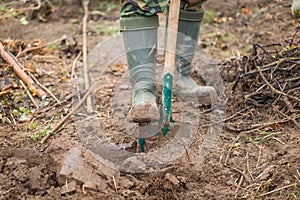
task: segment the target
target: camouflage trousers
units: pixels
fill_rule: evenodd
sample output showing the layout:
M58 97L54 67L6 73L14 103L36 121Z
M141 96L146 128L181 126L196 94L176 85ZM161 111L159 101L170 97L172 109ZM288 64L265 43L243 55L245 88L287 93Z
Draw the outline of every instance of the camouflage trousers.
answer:
M164 13L168 4L168 0L121 0L121 4L120 15L122 17L143 16L153 16L157 14L158 13ZM207 0L200 0L195 3L190 3L190 0L181 0L181 9L191 11L197 11L202 10L202 3Z

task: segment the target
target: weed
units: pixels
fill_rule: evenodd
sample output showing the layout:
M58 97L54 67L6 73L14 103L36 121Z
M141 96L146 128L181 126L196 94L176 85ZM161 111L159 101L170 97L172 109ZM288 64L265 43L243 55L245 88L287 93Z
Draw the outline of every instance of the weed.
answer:
M119 28L115 27L99 27L97 28L100 35L105 36L109 36L119 32L120 31Z
M19 21L21 25L27 25L29 23L27 19L25 18L27 17L22 17Z
M99 10L109 12L115 10L117 8L116 4L105 1L104 2L100 2L100 3L98 7Z
M275 138L273 137L279 134L281 134L281 132L269 132L264 131L257 133L260 135L256 137L255 136L254 142L257 144L259 144L267 141L273 138Z
M214 18L215 19L217 15L216 11L212 10L208 10L206 11L205 12L205 13L203 21L206 23L210 23L210 24L214 22Z
M51 133L52 129L51 128L51 124L54 118L54 115L50 120L46 126L38 127L39 130L34 134L29 136L32 140L36 141L40 138L43 137L48 134Z
M59 48L58 44L53 44L46 47L50 50L55 50L59 49Z
M34 122L27 127L31 130L37 128L38 124L38 122Z

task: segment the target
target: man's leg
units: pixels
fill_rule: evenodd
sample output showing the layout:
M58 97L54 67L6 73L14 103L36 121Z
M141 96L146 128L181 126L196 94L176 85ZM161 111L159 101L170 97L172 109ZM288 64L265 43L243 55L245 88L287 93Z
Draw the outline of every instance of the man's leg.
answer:
M138 123L147 123L153 121L159 120L160 117L160 113L156 103L157 97L156 86L155 67L157 47L157 36L158 18L157 13L162 11L156 0L122 0L120 24L124 42L127 58L128 68L132 90L132 107L129 114L132 121Z
M194 57L196 47L199 35L200 29L200 25L202 21L204 15L204 11L202 7L203 0L191 0L190 2L182 3L179 18L178 33L179 31L176 48L176 60L175 81L175 85L181 93L196 94L202 101L204 97L203 103L210 104L206 100L209 96L213 102L217 97L214 88L209 86L200 86L192 79L191 74L191 64Z

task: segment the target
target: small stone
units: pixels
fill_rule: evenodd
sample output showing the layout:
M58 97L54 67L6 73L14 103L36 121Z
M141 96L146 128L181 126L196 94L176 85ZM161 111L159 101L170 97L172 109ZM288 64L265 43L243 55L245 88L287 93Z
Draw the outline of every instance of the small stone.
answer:
M32 168L30 171L29 178L30 178L29 185L32 190L36 190L41 188L42 187L42 183L43 173L39 170L41 169L36 168Z
M81 154L81 149L77 147L72 147L74 148L70 149L69 154L64 161L64 163L62 167L61 168L60 175L62 175L73 178L74 179L84 183L86 189L87 188L96 189L98 188L105 189L107 186L106 182L104 181L102 177L97 174L92 167L86 164L84 159ZM101 167L101 171L104 175L104 169L108 169L107 173L112 173L115 171L109 171L109 169L103 165L103 169Z
M129 86L125 84L123 84L118 87L123 90L128 90L129 88Z
M165 178L171 182L172 184L177 185L180 183L178 179L173 175L169 173L168 172L165 176Z
M133 187L135 184L135 183L129 180L125 177L126 178L121 178L119 181L119 183L121 186L122 187L129 189Z
M122 72L118 71L117 71L113 73L115 76L122 76L123 75Z
M76 185L77 185L75 180L71 181L71 182L66 184L63 186L62 186L60 194L62 195L69 194L76 192Z
M187 183L187 178L182 176L179 176L177 177L180 182L183 183Z
M13 166L27 165L27 161L22 159L18 159L15 157L11 158L9 158L6 163L6 167L7 165L8 167L13 168Z

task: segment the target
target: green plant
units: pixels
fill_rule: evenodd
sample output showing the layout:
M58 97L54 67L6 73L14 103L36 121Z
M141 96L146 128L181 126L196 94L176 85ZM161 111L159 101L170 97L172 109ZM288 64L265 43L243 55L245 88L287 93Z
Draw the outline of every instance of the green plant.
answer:
M21 25L27 25L29 23L25 16L23 17L22 17L19 21Z
M259 144L267 141L271 139L274 139L275 136L279 134L281 134L281 132L274 132L262 131L258 133L260 135L256 137L255 136L254 142L257 144Z
M215 18L216 18L217 14L216 11L212 10L208 10L206 11L205 12L205 13L203 21L206 23L213 23Z
M39 130L34 134L29 136L32 140L36 141L40 138L46 136L48 134L52 131L51 126L51 124L54 118L54 115L49 121L47 125L46 126L38 127Z
M30 124L28 128L32 130L33 129L37 128L38 124L38 122L32 122L34 123Z
M115 27L99 27L97 28L100 35L107 36L112 35L119 32L120 31L119 28Z
M57 44L52 44L46 47L51 50L55 50L59 49L59 45Z
M16 3L16 1L11 1L13 2L4 3L1 5L0 6L0 14L1 12L5 12L9 11L9 7L8 6ZM2 0L0 0L0 5L2 2Z
M22 113L26 114L27 115L31 113L31 110L25 107L22 106L17 109Z
M98 7L99 10L109 12L115 10L117 8L116 4L105 1L104 2L100 2L100 3Z
M39 131L36 133L32 135L30 135L30 138L35 141L36 141L41 137L43 137L51 132L51 131L50 127L46 127L46 128L40 131Z
M9 9L5 6L7 5L0 5L0 14L1 12L5 12ZM1 2L0 1L0 3L1 3Z

